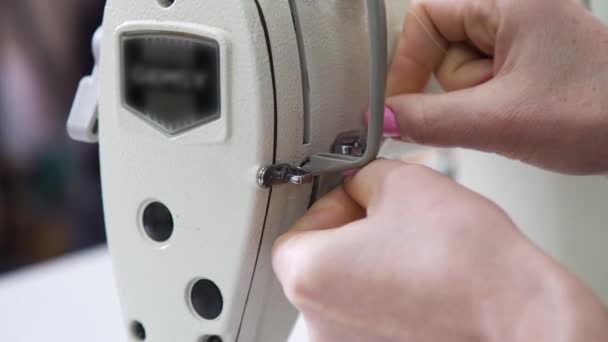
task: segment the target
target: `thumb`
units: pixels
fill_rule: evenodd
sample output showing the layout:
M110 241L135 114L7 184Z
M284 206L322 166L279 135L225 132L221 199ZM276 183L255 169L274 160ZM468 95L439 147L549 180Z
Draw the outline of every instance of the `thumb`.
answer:
M274 244L272 254L273 269L287 296L295 304L300 303L303 297L311 296L311 292L321 291L323 287L318 287L319 283L331 277L328 273L333 273L326 266L330 266L328 260L336 260L334 255L336 240L344 240L340 228L365 217L365 210L341 187L322 198L285 234L280 237Z
M452 92L440 94L404 94L387 99L387 105L394 113L397 128L403 140L421 144L445 147L458 147L471 148L490 152L509 152L513 144L519 143L526 130L525 122L521 122L521 115L517 115L516 104L520 101L510 101L508 88L495 79L482 85ZM392 125L388 117L386 125Z

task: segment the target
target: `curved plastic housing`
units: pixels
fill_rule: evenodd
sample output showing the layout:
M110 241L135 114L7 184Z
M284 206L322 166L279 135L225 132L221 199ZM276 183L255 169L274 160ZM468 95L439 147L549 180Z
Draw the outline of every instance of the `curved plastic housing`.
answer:
M370 88L370 116L367 137L367 147L363 156L355 157L336 154L318 154L311 156L310 161L304 168L315 176L327 173L344 171L361 168L375 160L380 150L383 132L385 99L387 74L387 59L388 49L386 4L384 0L367 0L369 23L369 39L371 46L370 63L371 67Z

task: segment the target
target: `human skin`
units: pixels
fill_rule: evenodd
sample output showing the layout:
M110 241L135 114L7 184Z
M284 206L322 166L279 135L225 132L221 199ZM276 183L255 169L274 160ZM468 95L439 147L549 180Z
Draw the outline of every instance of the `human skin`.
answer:
M456 146L497 153L555 171L573 174L596 174L608 171L608 131L608 29L573 0L462 0L458 1L426 0L417 2L410 10L389 77L389 106L395 111L404 138L421 144L451 147ZM419 94L434 72L447 94Z
M381 159L360 171L339 188L318 202L291 230L276 242L273 253L273 266L288 298L303 313L312 342L347 341L463 342L576 341L608 341L608 310L584 284L525 237L504 211L485 198L424 167ZM605 95L608 89L604 60L608 57L608 34L605 28L571 0L464 0L458 1L430 0L416 2L410 10L389 77L389 106L394 110L402 139L439 146L460 146L498 153L548 169L566 173L589 174L608 171L608 124ZM420 94L433 72L448 93L428 95Z
M343 186L321 200L285 235L275 244L274 267L288 298L303 313L313 342L346 341L466 342L573 341L598 342L608 340L608 314L598 299L578 280L529 241L502 210L488 200L427 168L395 161L380 160L360 171Z

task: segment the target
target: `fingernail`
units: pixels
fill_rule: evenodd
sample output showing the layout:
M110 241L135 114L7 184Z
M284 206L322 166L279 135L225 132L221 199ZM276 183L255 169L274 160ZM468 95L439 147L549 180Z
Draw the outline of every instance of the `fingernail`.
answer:
M398 123L396 118L396 114L394 112L390 107L386 106L384 112L384 133L385 137L392 138L399 138L401 135Z
M359 171L359 169L351 169L353 170L348 170L343 172L343 176L346 177L352 177L356 175Z
M386 106L384 110L384 129L383 127L384 136L388 138L400 138L401 135L398 123L396 118L396 114L394 112L390 107ZM365 115L365 121L366 125L369 125L369 118L370 114L368 111Z

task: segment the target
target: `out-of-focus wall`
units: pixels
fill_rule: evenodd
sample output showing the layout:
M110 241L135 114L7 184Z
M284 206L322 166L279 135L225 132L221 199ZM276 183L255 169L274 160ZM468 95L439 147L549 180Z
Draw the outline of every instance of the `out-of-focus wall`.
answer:
M20 0L16 1L0 0L0 273L9 271L99 243L104 241L98 166L97 146L76 143L68 140L65 125L76 87L81 76L92 69L91 36L101 22L104 0Z
M604 0L592 0L591 2L591 6L594 12L601 18L606 22L608 22L608 1Z
M608 303L608 268L606 262L608 255L608 177L569 177L548 172L498 156L470 151L459 151L460 167L460 181L470 188L490 198L507 211L517 224L532 240L582 278Z

